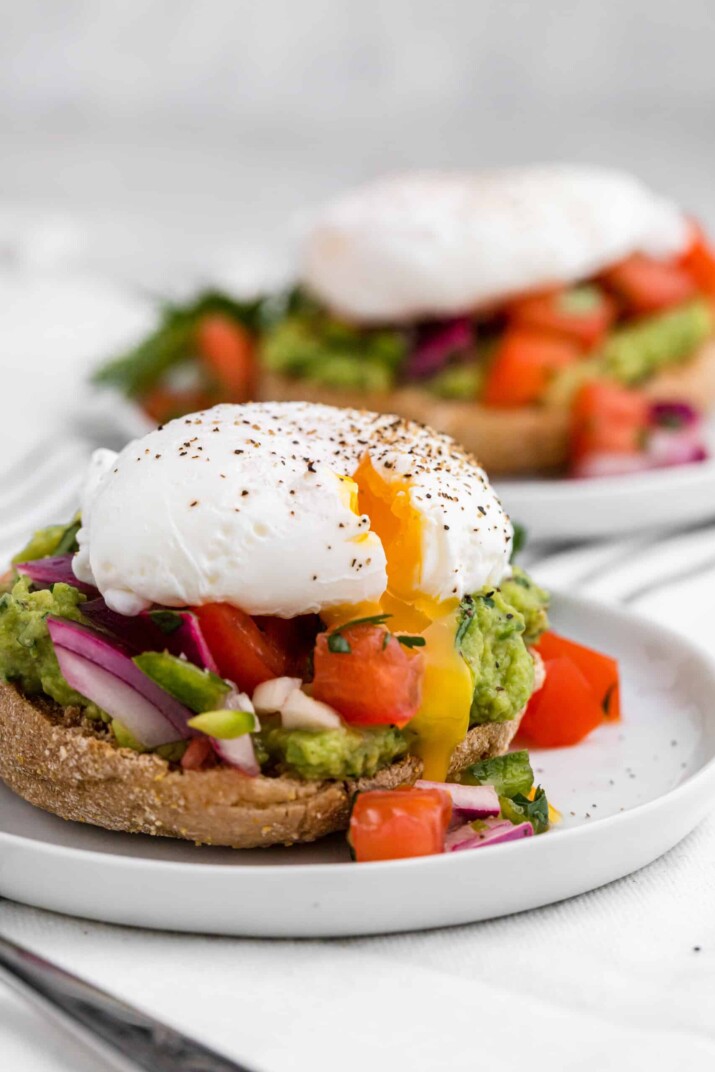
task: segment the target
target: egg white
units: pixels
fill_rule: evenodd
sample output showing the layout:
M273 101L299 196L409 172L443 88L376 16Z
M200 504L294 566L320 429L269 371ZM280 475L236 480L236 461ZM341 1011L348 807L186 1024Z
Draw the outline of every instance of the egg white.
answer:
M628 174L604 168L551 165L476 173L418 172L387 177L343 194L318 213L303 246L301 281L330 309L361 322L400 321L457 315L502 301L522 292L586 278L635 251L667 257L683 250L690 230L683 212Z
M95 455L83 494L83 521L74 568L78 579L97 585L110 608L132 615L154 603L173 607L226 601L249 613L290 617L331 608L379 602L388 585L385 547L366 514L357 512L358 490L351 479L365 457L386 487L400 487L419 523L419 560L411 564L413 590L436 602L453 601L488 584L498 584L509 567L512 527L482 469L448 437L395 417L304 403L257 403L242 406L224 405L174 421L125 447L119 455L104 450Z

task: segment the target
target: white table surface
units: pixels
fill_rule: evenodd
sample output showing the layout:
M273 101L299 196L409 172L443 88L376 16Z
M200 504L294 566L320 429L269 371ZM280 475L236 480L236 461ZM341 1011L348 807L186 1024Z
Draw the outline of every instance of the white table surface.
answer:
M445 931L359 940L287 942L193 937L136 931L69 919L1 901L0 931L265 1072L411 1068L411 1072L439 1069L566 1070L705 1068L715 1059L715 819L711 819L667 856L635 875L571 901L519 916ZM143 312L131 298L96 280L45 277L24 281L0 280L0 397L3 401L0 447L7 454L0 481L23 448L50 430L60 440L70 434L68 412L84 368L98 350L120 345L129 329L140 330ZM627 599L635 610L670 624L715 653L712 610L715 599L715 531L707 530L661 541L638 538L616 546L579 549L532 548L528 561L537 577L551 584L575 585L604 599ZM102 1067L23 1003L0 988L0 1068L18 1072L88 1072ZM7 399L32 398L32 407L8 406ZM668 586L659 583L674 572L684 576Z

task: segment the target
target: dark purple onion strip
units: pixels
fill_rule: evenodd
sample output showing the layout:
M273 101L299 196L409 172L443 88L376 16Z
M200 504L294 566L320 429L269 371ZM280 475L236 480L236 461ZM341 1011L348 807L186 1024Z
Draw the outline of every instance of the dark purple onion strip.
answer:
M697 409L688 403L677 401L656 401L651 404L649 413L651 426L677 429L691 427L698 424L700 420L700 415Z
M421 336L407 360L405 370L408 379L418 380L431 377L442 369L452 355L469 348L473 342L473 329L470 317L459 317L451 320L422 328Z
M110 609L100 597L82 605L82 614L94 624L112 633L136 652L151 651L167 651L177 656L183 655L191 662L200 667L217 673L218 669L201 631L199 620L191 611L159 608L143 612L136 616L125 616ZM161 614L175 616L178 623L176 629L164 630L158 625L156 619Z
M49 587L56 583L64 583L72 586L89 596L97 596L98 592L96 588L78 580L75 576L72 569L73 554L58 555L17 564L15 568L20 574L28 577L36 587Z

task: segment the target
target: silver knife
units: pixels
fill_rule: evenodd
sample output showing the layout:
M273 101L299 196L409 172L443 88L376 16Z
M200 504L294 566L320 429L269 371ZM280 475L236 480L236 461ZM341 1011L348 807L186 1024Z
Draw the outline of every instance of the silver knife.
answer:
M245 1065L234 1062L130 1005L26 949L0 937L0 978L46 1013L50 1014L86 1044L123 1072L135 1072L140 1069L150 1072L255 1072Z

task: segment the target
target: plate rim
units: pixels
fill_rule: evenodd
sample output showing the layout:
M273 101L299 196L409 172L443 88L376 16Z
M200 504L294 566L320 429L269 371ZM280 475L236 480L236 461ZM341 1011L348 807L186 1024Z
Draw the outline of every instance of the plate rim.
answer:
M600 493L629 494L635 491L651 491L656 484L660 491L664 482L681 486L699 484L715 478L715 456L703 461L670 466L643 472L590 478L551 477L542 479L537 476L531 479L527 478L494 477L494 484L498 487L500 496L508 501L509 496L515 494L523 495L530 494L544 498L566 491L595 496Z
M202 875L209 877L231 873L239 864L242 876L276 876L280 873L298 877L332 875L349 871L355 873L355 864L351 861L332 863L294 864L240 865L240 860L221 864L214 863L196 864L192 862L161 860L67 846L60 846L41 840L0 831L0 844L9 843L24 847L39 846L40 854L68 860L81 856L86 863L88 858L116 867L143 870L159 871L169 874L199 867ZM652 800L588 824L584 824L555 833L560 841L591 835L591 831L629 821L631 816L643 817L644 812L661 808L665 802L701 791L701 782L709 780L715 773L715 755L702 767L683 782ZM471 854L460 853L454 854L443 853L430 856L392 860L366 862L360 865L360 872L367 867L372 871L424 867L455 866L450 861L471 859ZM503 852L536 852L541 842L538 837L491 846ZM116 831L104 830L109 835Z
M264 876L267 880L286 873L297 880L308 876L323 877L368 871L374 873L380 870L450 867L460 866L454 858L471 859L474 854L438 854L433 856L363 863L358 870L352 861L341 862L240 864L241 850L235 850L235 856L223 863L165 860L73 846L58 845L48 841L11 833L0 829L0 849L5 844L46 857L55 857L68 862L78 859L84 864L101 863L107 867L169 875L198 870L207 878L232 874L238 866L242 877L249 881L254 877ZM557 588L552 590L554 600L569 605L572 610L594 609L608 617L631 623L691 658L708 670L715 686L715 658L687 637L626 607L561 591ZM672 788L654 798L623 811L554 833L560 842L591 836L591 831L639 820L649 811L657 811L692 795L699 796L703 783L715 777L715 748L709 759ZM536 837L491 847L505 853L518 851L524 854L538 852L543 839ZM98 827L107 836L116 832Z

